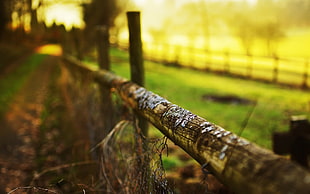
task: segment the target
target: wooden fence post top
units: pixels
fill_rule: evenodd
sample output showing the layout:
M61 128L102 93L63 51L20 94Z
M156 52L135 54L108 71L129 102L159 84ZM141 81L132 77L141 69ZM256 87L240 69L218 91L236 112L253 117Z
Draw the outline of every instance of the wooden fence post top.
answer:
M128 10L127 15L140 15L140 11L129 11Z
M307 116L305 115L295 115L291 116L291 121L298 121L303 120L307 120Z
M303 115L296 115L298 116L293 116L291 117L290 128L290 132L293 134L291 135L302 136L310 135L310 124L307 118L307 116Z

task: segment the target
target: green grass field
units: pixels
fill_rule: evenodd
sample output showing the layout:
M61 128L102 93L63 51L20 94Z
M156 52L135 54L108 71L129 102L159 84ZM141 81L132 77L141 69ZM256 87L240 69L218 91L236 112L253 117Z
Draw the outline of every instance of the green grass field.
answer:
M262 83L254 81L216 75L198 71L173 67L168 67L161 64L148 61L145 61L146 77L146 88L166 98L173 103L177 104L206 119L250 140L264 147L271 149L272 145L271 136L274 131L287 131L289 128L289 123L291 115L310 115L310 92L301 90L286 88L275 85ZM128 53L113 48L111 51L112 61L112 71L117 74L129 79L129 72ZM245 105L213 102L202 99L203 95L232 95L258 102L256 105ZM250 117L249 121L245 127L244 122L253 108L254 110ZM151 134L159 134L155 129L151 129Z

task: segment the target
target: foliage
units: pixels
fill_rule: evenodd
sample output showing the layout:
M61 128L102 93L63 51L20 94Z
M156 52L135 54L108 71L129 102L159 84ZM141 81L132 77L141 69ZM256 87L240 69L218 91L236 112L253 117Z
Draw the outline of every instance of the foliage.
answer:
M104 0L106 1L98 0L94 0L90 3L84 5L83 10L84 14L83 18L86 24L85 31L86 40L88 40L87 43L86 47L91 47L96 46L97 43L95 39L97 37L95 33L98 26L103 26L109 29L110 31L113 27L115 33L118 33L118 29L115 22L120 13L123 13L128 3L128 0L124 1L116 0Z
M9 19L7 16L8 15L4 13L6 13L6 8L5 3L6 5L6 0L0 0L0 40L2 37L2 35L5 30L7 24Z
M282 18L282 22L287 26L292 27L305 27L310 25L309 16L310 18L310 1L308 0L278 0L276 3L278 4L281 10L280 15L281 13L280 17Z
M91 3L84 6L84 20L86 24L86 28L93 28L98 25L108 26L109 27L114 25L114 20L119 13L120 11L119 1L109 0L103 1L97 0L93 0ZM97 9L100 7L102 9Z

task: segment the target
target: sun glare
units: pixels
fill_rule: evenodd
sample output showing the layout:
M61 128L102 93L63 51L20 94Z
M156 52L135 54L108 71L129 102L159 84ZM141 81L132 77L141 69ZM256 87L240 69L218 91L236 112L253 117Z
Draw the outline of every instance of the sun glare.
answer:
M65 4L58 4L51 6L46 10L45 17L45 21L48 26L52 25L55 21L56 24L64 24L67 30L71 29L73 27L84 27L84 23L82 19L82 12L81 8L75 5Z
M54 23L59 24L64 24L67 30L69 30L73 27L76 27L83 28L85 25L82 14L82 8L76 4L72 3L73 4L64 4L60 2L59 2L51 6L48 6L44 11L43 17L47 25L50 26ZM162 0L133 0L143 11L147 10L146 7L151 4L157 4L158 6L164 3L166 1ZM177 0L179 1L174 0L175 4L181 5L185 3L202 1L200 0ZM251 3L254 3L258 0L246 0ZM34 1L34 7L36 7L38 3L37 1ZM237 1L243 1L241 0L234 0ZM228 1L226 0L220 0L223 1ZM152 17L155 18L156 20L156 17Z
M61 56L62 54L62 50L60 46L55 44L49 44L41 46L36 49L36 52L42 54L47 54L57 56Z

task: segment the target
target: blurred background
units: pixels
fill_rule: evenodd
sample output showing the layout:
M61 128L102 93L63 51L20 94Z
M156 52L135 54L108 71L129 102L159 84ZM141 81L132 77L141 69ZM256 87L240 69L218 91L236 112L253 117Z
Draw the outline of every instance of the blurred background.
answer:
M125 12L129 10L138 10L142 12L143 39L145 43L187 46L212 50L223 50L240 53L263 55L274 55L296 57L308 57L309 43L309 0L303 0L180 0L109 0L105 1L77 0L59 0L55 1L49 0L1 0L1 31L3 35L5 29L25 31L25 33L34 32L38 35L44 28L63 25L67 32L73 28L79 28L85 30L91 29L95 25L109 25L112 43L127 42L127 33Z
M90 67L98 69L98 29L107 29L108 35L111 70L115 73L129 79L128 31L126 11L141 11L141 19L146 88L206 119L219 125L267 149L273 149L272 135L276 132L288 132L290 128L291 115L302 115L306 117L310 115L310 0L0 0L0 127L0 162L1 166L0 175L4 177L0 182L0 193L8 192L12 189L30 182L39 185L50 185L66 193L70 190L81 191L81 187L88 191L97 191L106 185L98 175L98 169L103 170L94 159L94 153L89 151L99 142L93 131L102 130L102 114L98 105L100 101L99 88L84 75L75 75L61 65L59 55L72 55ZM163 147L158 157L164 162L157 164L159 174L163 171L162 166L170 173L168 179L179 180L174 183L185 192L206 192L206 187L201 185L202 170L192 159L175 145L169 141L169 157L162 155L166 142L156 141ZM111 154L109 165L115 160L115 166L107 166L115 182L120 183L116 175L122 176L124 171L131 168L115 158L109 149L105 155ZM127 127L120 139L113 140L115 149L123 146L127 149L132 136L133 127ZM128 118L128 113L115 95L113 99L117 105L119 119ZM150 127L150 137L159 139L163 136L155 127ZM212 192L219 193L220 184L216 180ZM134 185L128 180L123 188L117 184L118 188L126 189Z

